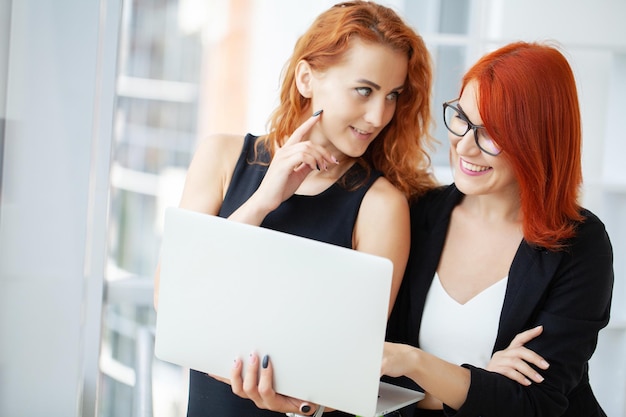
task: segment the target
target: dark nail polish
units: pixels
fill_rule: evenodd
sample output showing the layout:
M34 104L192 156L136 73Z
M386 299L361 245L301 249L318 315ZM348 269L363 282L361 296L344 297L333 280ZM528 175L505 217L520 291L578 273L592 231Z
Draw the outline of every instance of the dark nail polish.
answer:
M262 368L264 369L268 367L269 360L269 356L267 355L265 355L262 360Z
M323 109L317 111L311 116L314 117L315 117L319 115L323 112Z
M305 404L300 407L300 411L304 413L308 413L311 409L311 407L310 406Z

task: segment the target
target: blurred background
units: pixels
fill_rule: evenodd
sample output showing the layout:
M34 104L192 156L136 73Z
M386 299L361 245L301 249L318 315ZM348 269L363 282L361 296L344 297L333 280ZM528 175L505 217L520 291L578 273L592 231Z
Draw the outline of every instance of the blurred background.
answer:
M215 132L264 134L267 118L276 105L280 74L295 42L315 17L336 1L313 0L0 0L0 416L23 416L176 417L186 415L187 370L153 358L155 314L152 303L152 277L158 260L164 207L177 205L187 168L199 139ZM552 41L561 45L574 70L578 83L584 130L584 205L604 219L614 246L616 279L611 323L602 333L590 369L593 388L609 416L626 416L626 259L626 173L622 159L626 152L622 116L626 109L626 0L380 0L400 13L424 38L432 54L436 72L433 100L434 134L440 142L432 156L436 176L443 183L449 182L447 139L441 120L441 102L457 97L461 74L482 54L513 40Z

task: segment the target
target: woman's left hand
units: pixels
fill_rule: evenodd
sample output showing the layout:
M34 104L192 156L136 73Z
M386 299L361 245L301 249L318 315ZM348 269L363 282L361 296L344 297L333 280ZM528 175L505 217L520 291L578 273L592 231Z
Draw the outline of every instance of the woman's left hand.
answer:
M253 352L249 358L245 373L242 377L242 372L243 364L241 359L237 358L232 369L230 382L233 393L240 397L252 400L258 408L271 410L276 412L287 413L293 413L305 415L312 415L317 410L318 405L290 397L279 394L273 389L273 368L268 356L264 356L262 360Z
M544 370L548 368L549 364L538 354L525 346L529 341L539 336L543 330L543 326L538 326L520 333L515 337L507 348L503 350L495 352L492 357L486 368L487 370L501 374L525 386L531 385L532 381L536 383L540 383L545 379L529 365L532 364L539 368Z

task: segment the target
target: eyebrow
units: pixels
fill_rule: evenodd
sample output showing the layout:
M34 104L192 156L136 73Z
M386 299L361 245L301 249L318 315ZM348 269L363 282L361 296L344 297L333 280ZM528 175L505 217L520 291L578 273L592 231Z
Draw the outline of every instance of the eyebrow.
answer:
M376 90L379 91L381 88L381 86L369 80L365 79L358 79L357 82L361 83L366 84L372 87ZM395 91L404 89L404 85L402 85L391 90L391 91Z
M457 105L458 109L460 110L462 114L466 119L469 122L475 126L484 128L486 126L482 125L476 124L470 120L468 116L460 104L460 102L458 102Z

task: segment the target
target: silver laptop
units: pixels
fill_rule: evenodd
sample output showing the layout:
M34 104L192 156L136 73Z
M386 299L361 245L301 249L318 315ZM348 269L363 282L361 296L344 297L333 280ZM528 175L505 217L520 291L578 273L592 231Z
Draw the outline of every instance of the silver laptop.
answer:
M170 207L166 209L162 250L155 353L159 359L229 379L234 358L241 357L245 364L250 353L270 356L274 369L274 388L279 393L364 417L379 416L423 399L423 393L383 383L379 381L393 264L388 259L268 229L182 209Z

